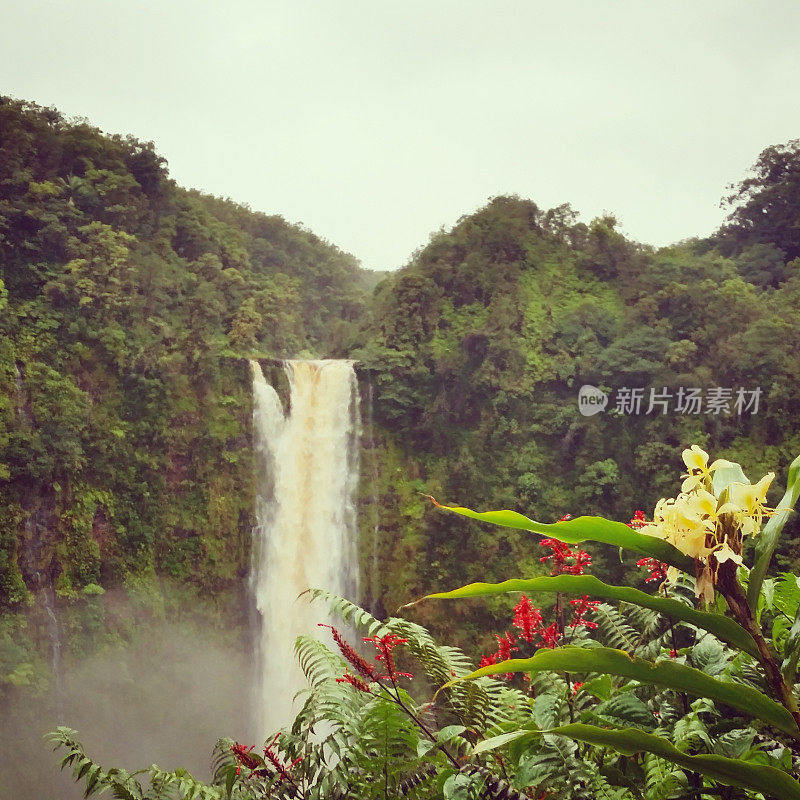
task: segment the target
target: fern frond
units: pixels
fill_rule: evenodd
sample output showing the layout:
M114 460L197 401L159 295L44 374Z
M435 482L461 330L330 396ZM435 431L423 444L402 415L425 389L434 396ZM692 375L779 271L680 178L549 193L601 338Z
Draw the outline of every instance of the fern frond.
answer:
M637 650L641 637L640 633L629 624L624 614L614 607L606 603L602 603L595 609L592 619L598 626L595 632L596 640L609 647L624 650L632 654Z

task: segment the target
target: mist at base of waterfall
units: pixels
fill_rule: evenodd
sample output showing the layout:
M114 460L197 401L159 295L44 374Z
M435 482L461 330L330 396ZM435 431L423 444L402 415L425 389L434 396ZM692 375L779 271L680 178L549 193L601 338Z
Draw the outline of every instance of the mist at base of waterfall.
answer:
M0 709L0 797L4 800L77 800L83 797L83 785L72 782L69 769L60 774L58 765L66 750L53 751L42 735L60 725L75 729L89 757L106 768L119 767L132 771L156 764L170 771L182 766L198 779L210 779L212 749L221 736L257 744L251 737L254 729L247 687L253 679L253 661L247 645L231 646L231 632L224 634L210 625L199 625L195 608L191 624L180 618L146 621L131 642L108 647L81 660L64 659L59 698L53 689L37 697L23 689ZM241 639L247 631L242 625Z

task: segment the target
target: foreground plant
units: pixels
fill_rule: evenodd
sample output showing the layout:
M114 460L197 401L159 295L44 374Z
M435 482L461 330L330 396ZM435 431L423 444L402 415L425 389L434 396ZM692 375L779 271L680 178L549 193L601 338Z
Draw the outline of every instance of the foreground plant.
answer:
M677 497L660 501L651 518L638 511L628 525L595 517L566 518L547 526L510 511L480 513L464 508L448 509L466 516L544 534L542 562L550 565L550 576L475 584L429 597L452 599L520 592L509 630L497 636L497 652L486 656L477 670L457 648L438 645L424 628L400 617L379 621L349 601L313 591L375 650L371 661L333 630L339 655L311 637L300 637L295 650L310 684L304 706L291 727L272 738L262 752L225 740L218 746L213 783L203 784L182 771L150 770L150 788L143 788L134 773L100 768L83 751L71 730L59 729L51 739L69 751L62 761L92 794L107 790L126 800L153 800L157 798L359 800L410 796L418 799L657 800L719 796L725 800L800 797L800 721L797 714L795 681L800 652L800 581L794 574L765 578L778 536L800 492L800 458L790 466L787 495L773 508L765 501L772 474L751 485L736 463L709 460L698 447L683 452L687 472ZM581 543L594 540L635 551L659 593L610 585L584 572L592 560ZM407 651L424 673L425 685L413 692L400 684L412 678L395 663L397 648ZM556 597L551 612L545 612L530 600L540 593ZM496 680L521 674L523 681Z
M476 752L505 748L517 762L544 738L554 734L628 756L644 752L681 768L689 776L688 791L699 797L707 786L737 787L776 798L800 798L800 785L790 773L800 754L800 716L795 695L795 679L800 650L800 602L794 604L790 629L775 622L771 638L764 632L762 614L773 616L774 583L764 592L765 577L781 531L800 493L800 457L790 465L787 492L775 508L769 508L765 496L775 474L769 473L752 485L739 465L722 459L709 464L708 455L696 445L682 452L687 470L678 496L659 501L649 521L640 512L629 526L592 516L543 525L513 511L476 512L464 507L439 506L462 516L538 533L566 544L598 541L634 551L644 557L637 562L662 582L659 597L628 587L608 585L590 576L565 574L507 581L497 584L475 583L450 592L431 594L429 598L450 599L493 595L510 592L569 594L623 602L662 614L676 626L696 632L696 642L710 635L734 655L719 677L680 659L674 646L666 660L642 658L618 648L561 646L537 651L532 657L487 664L456 682L494 675L548 671L582 675L591 681L604 674L656 691L666 689L710 703L723 704L790 753L789 760L749 751L738 758L690 749L682 751L666 738L635 728L601 726L589 715L579 723L543 728L531 723L481 743ZM687 605L681 589L690 585L704 610ZM750 569L745 568L745 542L755 540ZM716 593L724 599L727 610L717 608ZM616 779L621 792L626 782Z

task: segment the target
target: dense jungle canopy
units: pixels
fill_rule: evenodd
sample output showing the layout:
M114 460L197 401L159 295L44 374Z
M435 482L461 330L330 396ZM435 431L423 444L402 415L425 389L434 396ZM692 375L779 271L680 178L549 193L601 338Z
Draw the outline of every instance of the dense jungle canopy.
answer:
M153 144L104 134L87 123L29 103L0 97L0 607L0 691L44 679L46 668L22 620L30 594L51 585L64 606L95 621L75 626L71 646L80 652L113 635L118 621L97 599L105 587L139 587L170 578L210 598L238 592L248 571L253 502L248 357L345 356L357 359L365 410L361 505L365 558L365 602L380 613L442 585L543 571L537 550L520 531L490 530L433 512L423 494L480 507L509 507L544 521L594 512L625 521L672 490L672 466L689 441L763 472L800 452L800 239L800 142L767 147L744 183L727 189L728 222L715 234L658 249L627 240L610 214L585 224L569 206L541 210L532 200L503 195L430 239L405 266L386 276L362 269L354 258L296 224L175 185ZM465 607L424 610L426 621L463 641L484 636L494 622L492 605L482 616ZM589 417L578 413L578 390L587 383L611 397L607 411ZM599 574L632 578L632 566L610 552L596 556ZM613 410L621 389L643 390L639 412ZM681 388L703 392L700 408L675 410ZM785 567L800 560L795 521L782 557ZM760 391L758 410L735 407L738 390ZM648 405L651 390L670 399L668 413ZM710 391L729 390L727 408L709 405Z

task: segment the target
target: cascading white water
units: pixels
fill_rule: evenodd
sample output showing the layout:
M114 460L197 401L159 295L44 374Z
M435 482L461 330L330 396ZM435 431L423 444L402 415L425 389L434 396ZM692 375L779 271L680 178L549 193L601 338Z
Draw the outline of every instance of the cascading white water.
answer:
M256 448L257 498L252 586L259 620L259 672L256 696L258 734L263 736L289 724L298 708L293 706L293 696L307 685L294 655L294 643L299 634L321 635L318 622L328 622L320 608L297 596L309 588L323 588L355 599L358 580L355 492L358 479L358 435L360 426L356 377L351 360L286 361L284 367L290 384L290 412L285 416L279 396L266 381L258 362L251 362L254 387L254 435Z

